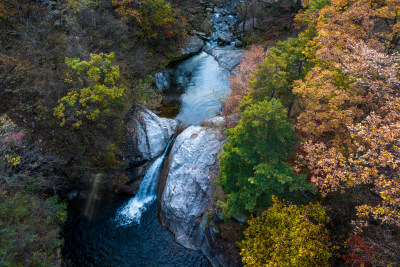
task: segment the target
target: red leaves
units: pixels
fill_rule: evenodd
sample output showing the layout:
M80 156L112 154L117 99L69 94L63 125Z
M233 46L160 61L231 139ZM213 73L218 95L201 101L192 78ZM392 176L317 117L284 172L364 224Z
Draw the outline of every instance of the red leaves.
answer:
M353 231L347 241L351 253L342 256L346 264L352 264L352 266L356 265L357 266L361 266L362 264L366 267L370 267L374 261L376 253L374 245L368 245L367 241L362 237Z
M18 133L15 133L17 132L12 133L7 137L5 139L4 143L8 144L17 143L22 140L25 135L22 131Z
M245 56L237 70L237 74L232 74L229 78L229 83L231 87L231 93L227 97L223 105L223 113L225 117L226 115L228 126L232 124L232 128L235 124L235 121L241 117L238 114L238 107L244 96L248 94L250 87L249 81L252 77L252 73L265 59L265 53L263 47L259 45L252 45L252 47L247 51Z

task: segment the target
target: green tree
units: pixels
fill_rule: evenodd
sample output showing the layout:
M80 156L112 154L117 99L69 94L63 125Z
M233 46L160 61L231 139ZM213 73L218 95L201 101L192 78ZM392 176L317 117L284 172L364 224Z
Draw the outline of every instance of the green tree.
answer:
M54 110L54 116L61 120L61 127L70 122L74 128L79 128L85 119L95 121L101 113L110 113L112 108L117 108L122 105L121 99L125 91L125 87L121 84L119 67L115 62L115 53L101 54L90 54L90 61L82 61L78 58L66 58L65 62L74 72L67 75L65 81L73 86L66 96L62 97L59 101L59 105Z
M255 71L254 76L251 82L251 89L249 95L245 98L241 105L243 109L250 104L275 97L281 100L283 105L288 108L288 114L290 114L295 101L295 97L292 91L294 80L303 79L308 68L311 63L307 59L303 52L305 49L308 42L315 37L315 28L310 28L296 37L277 43L276 47L270 49L264 62L260 64L259 68Z
M305 175L299 175L295 173L292 167L288 162L294 153L294 148L300 139L294 134L294 127L288 120L285 109L277 98L252 105L242 112L242 118L236 127L225 131L228 141L223 147L223 151L220 155L220 170L218 181L227 196L226 202L222 204L225 215L237 214L260 213L271 205L271 196L276 195L280 197L287 196L289 192L308 190L310 187L305 180ZM296 194L292 194L294 198Z
M331 256L329 251L332 247L329 241L328 232L325 227L325 224L328 220L325 211L321 205L311 203L304 206L289 205L279 201L274 197L274 204L259 217L249 220L249 227L244 231L245 239L239 245L241 249L242 260L245 266L329 266L328 261Z

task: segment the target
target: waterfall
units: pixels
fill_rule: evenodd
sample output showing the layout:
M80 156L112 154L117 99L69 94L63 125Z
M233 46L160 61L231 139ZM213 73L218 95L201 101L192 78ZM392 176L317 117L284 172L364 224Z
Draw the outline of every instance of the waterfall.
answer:
M147 208L157 197L156 189L158 184L158 178L163 165L164 160L173 142L174 138L171 138L163 154L155 160L146 173L140 186L138 191L135 196L131 199L123 206L118 210L117 215L115 219L119 226L135 223L140 224L141 215Z

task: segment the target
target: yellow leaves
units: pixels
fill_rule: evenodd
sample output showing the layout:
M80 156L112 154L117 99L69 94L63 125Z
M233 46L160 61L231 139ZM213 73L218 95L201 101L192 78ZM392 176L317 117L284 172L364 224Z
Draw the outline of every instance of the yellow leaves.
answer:
M326 266L331 255L329 252L331 245L328 238L328 233L325 228L325 224L328 220L324 210L319 204L311 204L303 206L290 205L280 201L273 197L274 204L259 217L250 219L248 222L249 226L244 233L246 237L239 245L241 249L242 262L247 266ZM313 218L312 222L309 218Z
M74 128L79 128L83 123L83 119L96 120L102 112L109 112L109 101L119 99L123 96L125 89L119 82L120 75L119 66L114 63L115 59L115 55L113 52L108 54L101 53L99 54L90 54L90 61L82 61L78 58L66 58L65 62L69 67L75 71L75 79L65 78L69 82L74 83L74 88L71 88L67 95L63 97L59 100L59 105L54 110L54 116L62 120L60 126L64 126L69 120Z
M89 78L93 81L96 82L100 80L100 69L97 67L93 67L95 66L91 67L90 67L87 73L88 73Z
M357 91L349 82L347 77L343 75L338 71L325 69L317 66L310 70L307 74L304 81L296 81L294 85L293 92L301 97L305 106L304 111L298 116L298 128L302 131L320 138L330 138L327 141L339 148L342 144L344 139L349 139L349 134L347 125L352 123L355 115L361 112L355 106L363 100L357 96Z
M19 155L15 156L13 156L8 154L4 156L6 157L5 158L7 162L11 163L14 167L20 164L21 160L20 156Z
M82 125L82 121L81 120L77 120L72 126L74 127L72 128L78 128Z
M79 11L88 7L93 3L93 0L65 0L66 8L70 9L75 13L79 12Z
M358 217L367 224L369 218L382 221L386 223L400 225L400 155L396 140L400 140L400 113L398 109L388 109L388 107L395 107L400 100L396 98L381 109L382 115L371 114L361 123L351 126L352 136L354 143L357 147L357 153L352 153L345 157L343 155L337 154L333 148L328 149L327 147L309 142L305 143L304 147L307 154L304 158L307 164L312 171L312 180L319 188L323 195L330 192L355 186L361 184L370 184L374 185L373 189L381 198L380 204L375 206L364 205L358 206Z

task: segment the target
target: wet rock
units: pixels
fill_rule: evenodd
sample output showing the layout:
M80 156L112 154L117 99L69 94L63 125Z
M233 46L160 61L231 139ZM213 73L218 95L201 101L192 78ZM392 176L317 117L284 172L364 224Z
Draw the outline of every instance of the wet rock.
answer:
M154 76L157 89L161 91L170 88L171 80L170 73L166 70L160 72L155 74Z
M194 34L201 39L205 41L209 41L210 39L207 35L206 33L201 32L193 31Z
M239 41L235 41L235 47L243 47L243 42L238 40Z
M203 120L200 125L204 127L212 128L215 129L222 129L226 128L226 123L225 118L221 116L217 116L209 119Z
M214 57L220 65L222 67L226 69L231 72L239 65L242 59L245 55L245 51L240 49L229 49L216 47L212 49L205 51Z
M74 190L68 193L67 195L67 199L70 201L78 197L79 193L75 188Z
M221 239L216 237L216 235L219 231L219 230L212 221L207 229L206 229L204 242L203 242L201 250L207 257L214 267L218 266L229 267L236 267L243 266L239 253L228 248L226 246Z
M181 54L185 56L188 56L197 53L201 51L205 44L203 40L200 38L196 36L188 36L186 39L186 43L184 48L182 49Z
M243 223L247 222L247 218L245 216L237 215L233 214L235 215L232 215L232 219L233 218L237 221Z
M233 38L230 34L226 33L218 33L217 36L217 40L218 44L222 46L227 45L228 45L232 42Z
M171 230L175 236L177 242L190 249L199 249L205 241L205 234L207 217L207 213L212 207L212 199L215 189L214 181L218 170L218 160L217 156L225 140L224 136L218 131L207 128L196 126L191 126L181 133L177 138L170 153L169 160L169 170L164 190L161 199L161 220L162 224Z
M177 120L162 118L159 117L149 110L142 106L137 106L135 113L128 125L128 145L129 149L127 158L131 164L138 165L148 160L153 159L162 154L166 147L169 140L176 131L178 124Z

